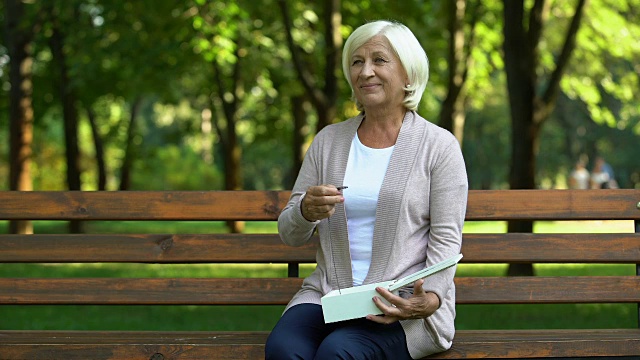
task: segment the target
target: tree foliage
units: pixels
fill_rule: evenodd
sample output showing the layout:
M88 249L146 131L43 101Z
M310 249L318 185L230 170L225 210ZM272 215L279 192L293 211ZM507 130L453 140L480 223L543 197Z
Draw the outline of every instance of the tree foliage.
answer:
M451 86L449 74L455 74L450 51L451 39L447 14L451 0L389 2L378 0L347 0L328 2L305 2L297 0L234 1L100 0L41 1L24 3L33 57L33 112L32 175L34 190L61 190L67 187L62 103L54 85L58 75L49 43L55 28L52 19L39 15L55 4L60 29L66 37L62 48L68 73L68 89L74 93L78 118L79 169L82 189L118 189L128 162L131 170L130 189L223 189L233 180L235 189L277 189L290 187L302 154L325 117L322 105L332 103L331 121L340 121L355 114L349 90L339 67L331 64L335 56L329 30L337 24L338 43L363 22L381 18L401 21L412 29L430 57L431 78L419 110L428 120L438 123ZM590 0L586 5L572 55L559 82L557 106L552 109L540 130L531 187L566 187L566 176L579 155L604 155L615 168L621 187L640 186L640 170L634 156L634 145L640 135L638 96L640 52L640 0ZM471 188L508 188L512 155L511 142L523 140L512 135L510 117L503 45L503 1L467 1L460 28L465 40L463 63L457 71L465 76L464 90L457 107L465 117L463 147ZM538 80L534 89L539 95L551 81L577 1L547 1L548 17L539 35L538 64L531 69ZM11 57L6 39L0 46L0 144L0 176L9 179L9 103ZM7 1L0 4L0 21L6 30ZM229 161L235 161L240 175L230 181ZM525 0L526 10L537 2ZM327 3L339 5L328 12ZM523 18L524 30L530 26Z

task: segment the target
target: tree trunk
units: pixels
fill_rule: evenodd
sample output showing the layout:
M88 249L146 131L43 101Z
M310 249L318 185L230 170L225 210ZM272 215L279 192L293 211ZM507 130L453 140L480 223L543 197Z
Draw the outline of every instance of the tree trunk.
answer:
M325 44L325 53L324 84L321 88L318 78L314 77L308 66L301 57L299 47L294 43L292 35L292 20L285 0L277 2L280 6L286 31L287 40L293 63L299 79L316 111L318 118L316 133L329 124L335 121L337 113L338 78L336 74L340 67L342 40L340 29L342 23L341 12L341 0L328 0L324 2L323 22L326 26L324 36Z
M68 189L74 191L81 190L81 184L80 155L78 143L78 114L75 102L74 92L71 85L67 69L66 59L66 55L64 51L64 43L65 39L59 25L59 21L54 13L52 13L53 25L52 35L50 39L50 47L52 51L53 59L58 68L58 90L62 104L67 168L66 169L66 176ZM69 221L69 233L82 233L82 222L76 221Z
M97 124L95 112L94 112L89 105L87 108L87 114L89 121L91 129L94 144L95 152L95 156L97 165L98 179L97 188L100 192L106 190L106 183L107 179L106 168L105 155L102 136L100 135Z
M335 72L340 68L341 60L341 56L342 36L340 30L342 22L341 11L341 0L325 0L324 16L325 32L324 36L326 45L325 54L326 63L324 71L324 83L323 92L324 96L321 102L319 102L318 115L318 120L316 133L326 126L332 123L336 120L337 109L338 79Z
M237 115L234 111L234 114L230 114L231 118L227 118L228 125L226 129L227 147L225 153L225 188L228 190L242 190L241 182L242 174L240 165L242 156L242 150L238 143L238 139L236 129L236 117Z
M226 83L222 70L215 61L213 62L214 74L218 89L218 95L226 122L226 128L224 132L218 123L216 123L216 128L224 148L224 158L225 190L241 190L243 181L241 168L242 150L238 141L236 127L238 120L238 108L243 94L239 91L242 87L242 62L237 50L241 48L241 39L239 34L236 40L236 61L234 65L230 79L231 83ZM227 221L227 226L232 233L240 233L244 231L244 222L240 221ZM233 93L232 99L225 99L224 93Z
M66 60L66 55L64 51L64 36L53 13L53 28L52 35L50 39L50 45L54 61L58 69L57 87L60 98L62 104L67 168L66 172L68 188L70 190L81 190L79 160L78 133L78 115L73 91L68 74Z
M13 191L33 191L31 172L33 128L34 114L33 116L32 97L33 90L32 81L32 71L33 59L31 55L32 30L21 25L25 23L23 2L18 0L5 0L5 24L7 48L10 59L9 78L11 86L9 94L9 189ZM34 233L31 221L10 221L9 226L9 233L26 234Z
M293 165L290 174L288 184L284 184L288 188L292 188L294 184L302 165L305 153L304 146L306 135L305 127L307 123L306 119L307 115L304 108L305 100L305 96L295 96L291 98L292 106L292 112L294 123L293 152L293 159L292 163Z
M512 121L511 142L512 154L510 167L509 180L511 189L535 189L535 147L538 133L533 125L533 102L536 97L535 86L537 79L535 69L538 60L531 57L538 54L534 50L537 43L533 44L529 41L527 32L524 28L524 2L504 0L504 47L505 65L510 106L510 116ZM511 264L508 271L509 276L519 275L524 276L533 274L532 264ZM508 232L530 232L533 227L532 222L524 221L510 221L508 225Z
M465 117L464 108L464 96L462 92L466 76L466 68L464 65L464 46L465 42L464 23L466 4L466 0L454 0L448 2L449 32L449 41L448 64L449 69L448 78L448 93L442 105L440 115L440 125L454 134L454 135L462 145Z
M131 105L130 115L126 141L124 159L121 168L121 174L119 190L122 191L128 191L131 187L131 174L133 163L135 156L135 151L134 140L136 132L136 128L138 115L142 102L142 98L137 97Z
M509 180L511 189L535 189L536 156L538 149L541 126L548 118L555 104L559 91L561 79L575 45L575 39L587 0L579 0L561 51L557 59L556 67L552 73L541 96L536 93L539 83L537 70L540 58L539 44L548 12L548 5L545 0L536 0L530 10L527 27L525 27L525 16L524 1L504 0L504 52L510 108L510 114L512 121L512 154ZM533 226L532 222L520 221L511 221L508 226L508 232L530 232ZM532 275L533 271L531 264L510 265L509 275Z

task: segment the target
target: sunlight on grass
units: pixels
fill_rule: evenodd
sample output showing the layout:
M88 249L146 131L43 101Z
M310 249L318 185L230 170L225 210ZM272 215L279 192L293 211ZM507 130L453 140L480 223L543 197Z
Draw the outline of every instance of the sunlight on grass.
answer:
M200 221L94 221L85 223L85 232L90 233L104 233L108 234L125 233L161 233L184 234L219 233L225 233L227 229L224 222ZM534 232L543 233L625 233L634 232L634 222L629 220L621 220L619 221L539 221L534 223ZM505 233L507 229L507 221L467 221L464 225L463 233ZM38 233L67 233L67 223L63 221L33 221L34 231ZM273 221L254 221L245 223L245 233L277 233L277 223ZM8 233L8 221L0 221L0 233Z
M503 221L496 221L492 222L484 221L468 221L464 223L463 233L505 233L507 230L507 223Z
M631 220L617 220L615 221L544 221L536 222L534 226L534 232L539 233L634 233L634 222Z
M84 224L84 232L90 234L133 234L138 233L161 234L191 234L224 233L228 231L224 222L218 221L86 221ZM41 234L59 234L68 233L67 221L33 221L34 233ZM245 233L277 233L277 223L273 221L253 221L251 222L245 222ZM8 221L0 221L0 233L8 233Z
M539 233L634 233L634 222L631 220L613 220L611 221L540 221L534 222L534 232ZM507 221L468 221L464 223L463 233L507 233Z

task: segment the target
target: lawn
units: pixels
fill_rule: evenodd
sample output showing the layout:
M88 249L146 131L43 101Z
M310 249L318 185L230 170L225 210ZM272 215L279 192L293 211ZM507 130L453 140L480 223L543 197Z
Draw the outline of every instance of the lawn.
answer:
M283 310L283 306L181 306L24 306L0 305L0 329L131 330L270 330ZM637 328L638 308L636 304L594 304L548 305L458 305L457 329L578 328ZM200 264L173 265L167 264L0 264L0 277L112 277L286 277L286 267L282 265L256 264L237 265L221 264L206 265ZM150 223L100 222L87 224L86 231L98 233L192 233L223 232L224 228L221 223L192 222L172 223L154 222ZM597 275L606 276L635 274L635 265L535 264L535 272L541 276L564 275ZM536 232L633 232L633 222L604 222L574 223L542 222L535 225ZM506 272L507 264L460 264L456 276L503 276ZM488 233L505 231L506 225L501 223L470 223L465 226L465 232ZM65 224L60 222L35 222L35 231L39 233L65 233ZM247 232L274 232L274 223L247 223ZM302 265L302 275L309 274L314 265ZM6 232L6 223L0 222L0 232Z

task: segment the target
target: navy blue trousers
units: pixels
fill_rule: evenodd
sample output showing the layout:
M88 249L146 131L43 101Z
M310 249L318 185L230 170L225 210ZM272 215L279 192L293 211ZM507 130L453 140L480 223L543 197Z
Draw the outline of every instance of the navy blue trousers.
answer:
M388 325L378 324L365 319L358 319L334 323L325 324L321 306L314 304L299 304L286 311L276 325L267 340L265 354L265 359L270 360L302 359L306 360L317 359L321 360L340 359L394 359L402 360L411 358L407 349L405 334L399 322Z

